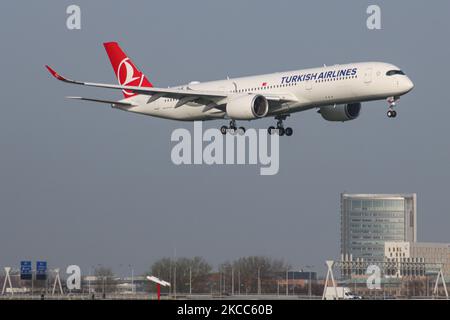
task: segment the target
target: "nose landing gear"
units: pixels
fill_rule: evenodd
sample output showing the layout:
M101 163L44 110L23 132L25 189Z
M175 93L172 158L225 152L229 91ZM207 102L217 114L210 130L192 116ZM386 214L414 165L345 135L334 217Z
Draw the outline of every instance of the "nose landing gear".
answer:
M400 97L389 97L387 100L388 104L389 102L389 107L387 113L388 118L394 118L397 116L397 112L394 109L395 105L396 107L396 102L400 100Z

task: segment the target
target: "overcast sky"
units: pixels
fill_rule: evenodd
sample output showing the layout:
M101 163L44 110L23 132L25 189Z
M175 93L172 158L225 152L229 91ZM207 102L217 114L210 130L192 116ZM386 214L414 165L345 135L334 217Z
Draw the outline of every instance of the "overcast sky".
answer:
M70 264L79 264L85 274L91 266L102 264L121 274L128 273L130 263L138 273L148 270L151 263L164 256L202 256L215 265L226 260L248 255L266 255L285 259L294 266L311 265L322 266L325 260L339 256L340 192L373 193L418 192L418 241L450 242L449 180L450 176L450 109L448 99L450 2L444 1L124 1L75 1L81 7L82 29L74 32L66 28L66 8L73 1L0 1L1 72L0 161L0 266L18 266L20 259L48 260L50 266L64 268ZM115 77L102 45L106 41L118 41L155 86L167 87L195 80L201 81L359 61L384 61L400 66L415 83L415 89L401 99L396 120L386 118L387 104L383 101L365 103L359 119L345 123L329 123L312 110L293 115L286 123L294 129L294 137L281 139L279 175L260 176L258 166L175 166L170 159L172 131L177 128L192 129L192 124L165 120L113 110L105 105L66 100L63 96L74 95L111 99L122 98L119 92L65 85L51 78L43 66L49 63L63 74L81 80L115 83ZM372 32L366 28L366 7L375 2L382 8L382 30ZM265 128L275 123L272 118L250 123L257 128ZM206 127L220 127L225 121L207 122Z

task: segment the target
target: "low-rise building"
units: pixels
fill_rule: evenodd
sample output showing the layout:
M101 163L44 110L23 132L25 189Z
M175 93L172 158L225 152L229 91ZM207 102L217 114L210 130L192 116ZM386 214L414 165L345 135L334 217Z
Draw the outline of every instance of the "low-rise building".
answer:
M442 243L408 242L394 242L385 242L385 261L392 264L393 267L390 276L398 277L407 276L412 276L438 272L441 267L446 278L450 277L450 244Z

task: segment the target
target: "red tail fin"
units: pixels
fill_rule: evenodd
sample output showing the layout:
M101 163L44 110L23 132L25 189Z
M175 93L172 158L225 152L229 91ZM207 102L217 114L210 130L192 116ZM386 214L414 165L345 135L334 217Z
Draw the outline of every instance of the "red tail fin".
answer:
M131 60L123 51L120 47L118 43L114 42L109 42L104 44L105 49L108 55L116 76L118 81L120 85L127 86L152 87L152 83L149 82L147 78L135 65ZM124 90L122 90L125 98L131 97L136 95L135 93Z

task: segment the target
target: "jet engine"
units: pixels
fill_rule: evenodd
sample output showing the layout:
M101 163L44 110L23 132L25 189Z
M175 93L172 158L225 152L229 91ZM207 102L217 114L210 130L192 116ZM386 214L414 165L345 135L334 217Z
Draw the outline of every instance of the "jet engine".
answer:
M325 106L320 108L319 112L325 120L332 121L342 121L342 122L356 119L359 116L361 108L361 103L352 103L348 104L328 106Z
M264 96L256 94L257 95L244 95L236 97L227 103L226 108L226 112L229 117L234 120L248 120L265 117L267 114L269 109L269 105L267 100Z

